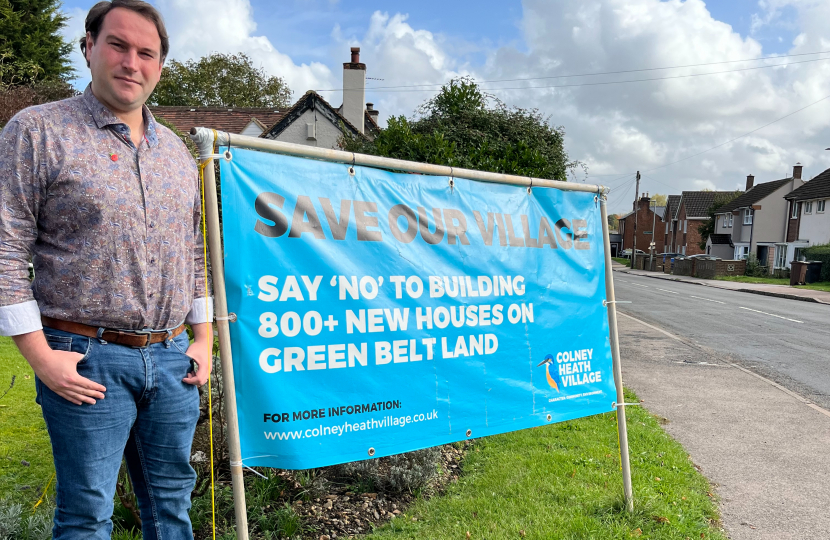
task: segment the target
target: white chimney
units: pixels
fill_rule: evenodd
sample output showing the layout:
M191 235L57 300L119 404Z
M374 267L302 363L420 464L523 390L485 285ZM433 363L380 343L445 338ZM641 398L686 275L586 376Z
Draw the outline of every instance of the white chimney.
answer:
M360 47L351 47L351 62L343 63L343 104L341 110L341 114L355 127L363 134L364 130L365 77L366 69L365 64L360 63L359 55L360 51Z

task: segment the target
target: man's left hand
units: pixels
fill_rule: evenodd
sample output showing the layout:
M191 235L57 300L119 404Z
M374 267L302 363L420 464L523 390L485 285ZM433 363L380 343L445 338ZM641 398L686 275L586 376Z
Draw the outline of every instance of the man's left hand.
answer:
M186 355L193 359L196 365L196 371L189 372L187 376L181 380L185 383L195 385L199 387L205 384L209 378L212 366L213 346L212 339L213 335L211 324L196 324L191 326L194 332L194 341L187 350Z

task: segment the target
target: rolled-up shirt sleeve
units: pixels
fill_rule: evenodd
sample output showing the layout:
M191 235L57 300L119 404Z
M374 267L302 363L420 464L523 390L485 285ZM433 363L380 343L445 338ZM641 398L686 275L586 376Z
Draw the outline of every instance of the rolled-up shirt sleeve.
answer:
M40 312L32 293L29 277L29 265L34 244L37 239L37 221L38 211L43 194L43 187L39 174L40 153L37 147L38 141L24 117L25 113L21 113L10 121L0 134L0 335L17 335L41 329Z

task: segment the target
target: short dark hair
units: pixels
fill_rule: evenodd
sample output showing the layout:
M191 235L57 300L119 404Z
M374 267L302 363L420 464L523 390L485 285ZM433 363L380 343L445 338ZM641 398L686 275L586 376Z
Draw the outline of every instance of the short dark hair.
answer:
M169 40L165 25L161 15L157 9L147 2L140 0L113 0L97 2L89 11L85 21L85 31L91 35L93 42L97 40L106 15L116 8L124 8L139 14L154 24L158 32L161 43L161 54L160 63L165 60L169 51ZM86 59L86 34L79 41L81 51Z

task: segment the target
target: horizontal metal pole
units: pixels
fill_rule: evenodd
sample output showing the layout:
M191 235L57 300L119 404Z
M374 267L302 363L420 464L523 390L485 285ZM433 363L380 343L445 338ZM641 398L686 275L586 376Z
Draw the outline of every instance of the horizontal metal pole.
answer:
M436 176L445 176L486 182L521 186L554 188L565 191L575 191L595 193L604 193L608 190L603 186L496 173L408 161L376 156L308 146L255 137L217 132L217 147L228 146L281 154L311 158L326 161L408 172ZM201 139L212 139L213 129L195 126L191 131L191 138L198 144Z

